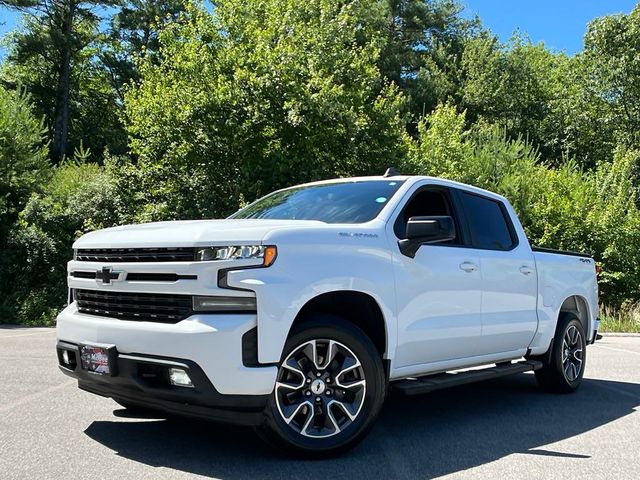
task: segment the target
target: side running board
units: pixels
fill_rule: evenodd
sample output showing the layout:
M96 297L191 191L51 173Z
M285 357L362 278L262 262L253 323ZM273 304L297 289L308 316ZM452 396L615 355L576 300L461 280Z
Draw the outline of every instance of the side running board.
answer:
M537 370L543 367L542 362L533 360L527 360L514 363L508 362L496 364L495 366L481 369L462 371L455 373L444 373L410 379L401 380L391 383L392 388L399 391L405 395L415 395L475 382L487 380L524 372Z

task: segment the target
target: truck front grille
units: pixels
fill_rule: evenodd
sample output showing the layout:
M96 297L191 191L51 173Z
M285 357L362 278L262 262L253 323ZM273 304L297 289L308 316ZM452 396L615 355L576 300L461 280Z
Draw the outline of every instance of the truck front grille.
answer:
M79 289L74 289L73 294L80 312L87 314L126 320L146 321L166 323L176 323L188 317L192 312L192 296L188 295L133 293L114 292Z
M168 262L193 261L195 256L195 248L185 247L177 247L175 248L114 248L92 249L79 249L77 250L75 259L79 261L102 262Z

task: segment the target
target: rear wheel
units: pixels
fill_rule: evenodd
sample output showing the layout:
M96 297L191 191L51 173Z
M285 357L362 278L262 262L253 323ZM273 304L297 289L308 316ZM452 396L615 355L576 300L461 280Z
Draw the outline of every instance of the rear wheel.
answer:
M323 316L303 324L293 332L285 347L274 390L266 408L265 422L258 430L261 437L280 450L307 456L323 456L340 454L356 445L370 429L384 401L386 386L384 371L380 355L370 340L360 329L333 316Z
M540 386L547 390L559 393L570 393L576 390L582 382L586 359L586 338L583 326L578 317L572 313L565 313L560 316L552 347L552 351L542 369L536 371L536 378Z

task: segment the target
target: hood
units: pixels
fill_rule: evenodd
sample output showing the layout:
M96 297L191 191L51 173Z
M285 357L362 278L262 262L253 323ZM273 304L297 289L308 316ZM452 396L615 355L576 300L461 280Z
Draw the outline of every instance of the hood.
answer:
M242 244L260 243L267 234L277 229L288 228L310 228L325 225L319 221L296 220L226 219L224 220L203 220L159 222L113 227L89 233L83 236L74 243L73 248L132 248L216 246Z

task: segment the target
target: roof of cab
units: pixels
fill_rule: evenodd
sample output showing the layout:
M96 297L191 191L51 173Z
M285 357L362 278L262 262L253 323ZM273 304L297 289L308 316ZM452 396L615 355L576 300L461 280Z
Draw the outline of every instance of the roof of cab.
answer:
M296 186L307 186L337 183L362 182L365 181L401 181L405 182L409 181L411 185L421 181L433 181L441 185L455 187L504 201L509 202L506 198L499 194L471 185L439 177L426 176L422 175L396 175L392 176L367 176L357 177L339 178L310 182Z

